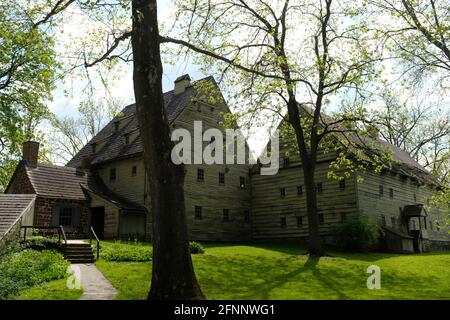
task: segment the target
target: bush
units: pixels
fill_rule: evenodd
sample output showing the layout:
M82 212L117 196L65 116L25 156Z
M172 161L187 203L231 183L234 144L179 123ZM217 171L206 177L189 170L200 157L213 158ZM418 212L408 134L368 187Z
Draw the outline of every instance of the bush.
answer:
M28 288L47 281L64 278L66 275L69 264L59 252L47 250L43 251L39 251L27 249L22 251L3 256L0 261L0 299L4 299L11 295L15 295L21 290Z
M367 216L357 215L356 216L350 217L343 223L333 227L332 233L339 248L346 251L367 252L376 245L378 238L378 230L377 226L369 222Z
M100 257L107 261L114 261L118 262L123 261L142 262L147 261L151 261L152 257L152 248L149 246L144 246L141 244L126 244L119 242L111 244L100 244Z
M200 243L196 242L190 242L189 245L190 249L190 253L193 254L202 254L204 253L204 249L202 245Z
M26 241L22 242L22 246L25 248L29 248L40 251L45 250L56 250L59 248L58 243L58 239L59 238L55 237L31 236L33 237L28 237Z

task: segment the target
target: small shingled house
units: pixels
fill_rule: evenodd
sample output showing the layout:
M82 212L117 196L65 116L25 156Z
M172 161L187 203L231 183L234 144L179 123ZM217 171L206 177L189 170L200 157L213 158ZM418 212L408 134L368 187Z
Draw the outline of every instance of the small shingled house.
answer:
M142 158L142 148L135 105L128 105L64 166L37 163L39 144L32 142L25 143L22 158L6 190L9 197L18 194L35 194L33 225L63 226L72 237L85 237L91 225L101 238L117 239L124 238L152 239L152 222L146 174ZM306 213L306 199L299 156L281 149L280 171L274 176L261 176L259 165L241 164L190 164L185 166L186 172L184 189L189 239L201 241L227 241L238 242L249 241L294 240L308 241L308 223ZM385 230L386 249L397 252L415 252L450 248L450 239L446 229L436 227L433 221L442 219L444 213L426 207L427 199L438 187L432 176L405 152L382 141L391 149L398 163L379 174L369 171L365 172L363 182L359 182L355 174L341 181L327 179L328 167L337 155L327 152L320 152L316 171L317 194L321 235L326 243L332 243L330 231L333 225L341 223L353 215L364 214ZM167 115L171 129L183 128L193 133L194 121L202 121L203 130L214 128L224 131L222 124L223 114L231 111L224 103L203 98L195 84L207 84L218 89L216 82L210 77L193 82L187 74L175 80L174 89L164 94Z

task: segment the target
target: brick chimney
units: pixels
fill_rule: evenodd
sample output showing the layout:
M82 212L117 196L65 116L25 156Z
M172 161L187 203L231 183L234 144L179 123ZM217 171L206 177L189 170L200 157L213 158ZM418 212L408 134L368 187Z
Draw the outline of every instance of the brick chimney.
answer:
M28 166L35 167L37 166L39 151L39 143L37 142L31 141L27 141L23 143L23 160L25 160Z
M174 81L174 95L177 95L185 91L186 88L191 85L191 79L189 75L187 74L184 75L179 77Z

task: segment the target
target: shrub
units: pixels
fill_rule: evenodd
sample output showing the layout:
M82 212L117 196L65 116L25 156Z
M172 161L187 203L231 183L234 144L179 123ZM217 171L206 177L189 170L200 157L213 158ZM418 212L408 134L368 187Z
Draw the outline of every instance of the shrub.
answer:
M136 262L151 261L152 257L152 248L149 246L144 246L141 244L126 244L118 242L112 244L100 244L100 257L107 261L114 261L118 262L123 261L129 261Z
M367 252L377 243L378 235L378 230L377 226L369 222L368 217L361 215L355 215L357 216L350 217L343 223L333 227L332 233L339 248L346 251Z
M24 248L29 248L40 251L45 250L56 250L59 248L58 243L58 239L59 238L55 237L31 236L33 237L31 237L27 238L27 240L21 243Z
M204 253L204 249L202 245L200 243L196 242L190 242L189 245L190 249L190 253L193 254L202 254Z
M21 290L28 288L47 281L64 278L66 275L69 264L59 252L47 250L43 251L39 251L27 249L22 251L3 256L0 261L0 299L4 299L11 295L17 294Z

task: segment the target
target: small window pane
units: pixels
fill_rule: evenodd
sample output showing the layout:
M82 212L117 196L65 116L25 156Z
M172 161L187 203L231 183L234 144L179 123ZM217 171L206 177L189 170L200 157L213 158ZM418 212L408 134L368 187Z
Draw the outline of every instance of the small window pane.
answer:
M245 189L246 185L245 177L241 176L240 179L240 187L241 189Z
M298 216L296 217L297 221L297 227L302 227L303 225L303 218L302 216Z
M250 211L248 210L244 210L244 220L246 223L250 223Z
M225 182L225 174L221 172L219 174L219 184L224 184Z
M287 224L286 217L281 217L280 220L280 224L281 228L286 228L287 226Z
M198 168L197 171L197 181L204 181L204 169Z
M317 191L318 193L322 193L323 191L323 186L322 182L318 182L317 185Z
M71 226L72 224L72 208L68 207L63 207L58 211L60 211L59 218L59 224L63 226Z
M281 198L284 198L286 196L286 192L285 188L280 188L280 194Z
M200 206L195 206L195 218L198 219L202 219L202 207Z
M320 225L324 224L324 215L322 214L318 214L319 222L319 224L322 224Z
M229 209L223 209L223 221L229 221Z

